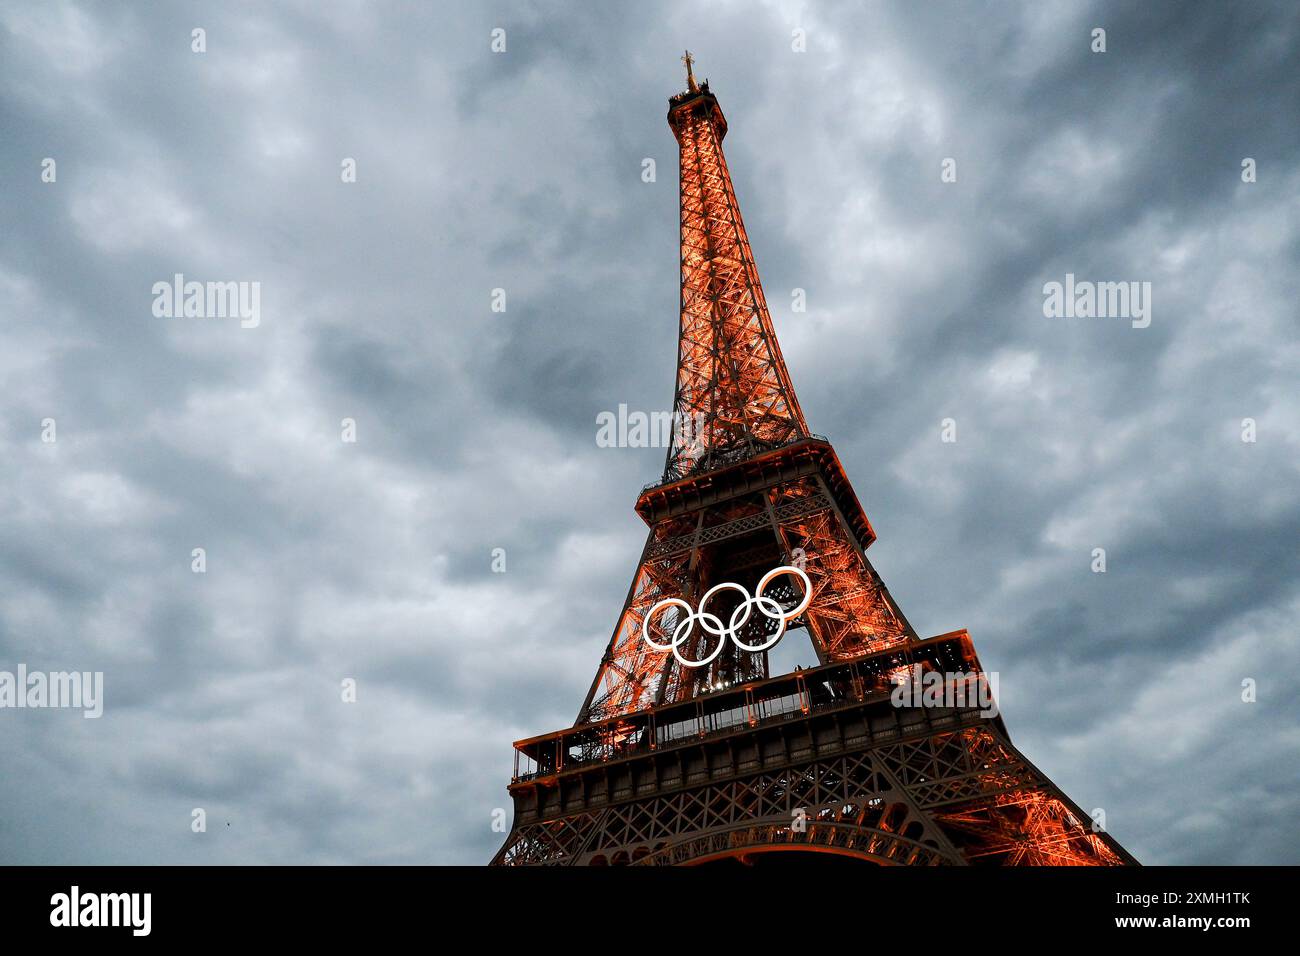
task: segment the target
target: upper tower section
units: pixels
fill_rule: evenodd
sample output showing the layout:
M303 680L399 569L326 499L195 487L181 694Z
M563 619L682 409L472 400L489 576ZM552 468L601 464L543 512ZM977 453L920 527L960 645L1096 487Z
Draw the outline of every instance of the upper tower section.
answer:
M726 120L706 81L697 85L689 52L686 57L688 89L669 99L668 121L680 147L680 339L674 411L674 434L665 465L664 482L674 481L751 457L810 435L777 342L721 144L727 132Z

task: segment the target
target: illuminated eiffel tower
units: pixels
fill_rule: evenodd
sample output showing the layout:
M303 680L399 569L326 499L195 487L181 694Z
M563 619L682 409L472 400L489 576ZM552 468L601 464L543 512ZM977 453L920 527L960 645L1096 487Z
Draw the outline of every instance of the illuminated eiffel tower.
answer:
M492 863L590 865L846 860L893 864L1132 864L1137 862L1013 747L1000 716L991 716L978 697L989 685L965 630L919 640L864 553L876 537L831 444L808 430L779 349L722 149L727 123L707 81L697 85L687 54L687 90L669 99L668 122L679 144L681 269L680 331L673 439L661 482L642 491L635 508L651 529L622 612L574 727L515 743L514 826ZM806 629L820 662L815 668L769 677L767 649L787 624ZM897 706L903 688L951 690L928 706Z

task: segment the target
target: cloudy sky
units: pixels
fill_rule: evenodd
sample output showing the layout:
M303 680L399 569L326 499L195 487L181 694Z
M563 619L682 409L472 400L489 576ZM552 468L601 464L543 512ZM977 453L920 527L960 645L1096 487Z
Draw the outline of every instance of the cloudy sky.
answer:
M726 150L782 346L811 428L832 439L880 536L869 555L920 634L969 628L985 666L1000 673L1002 707L1015 743L1144 863L1299 863L1300 641L1300 319L1300 16L1292 4L791 4L779 3L503 4L301 3L266 4L0 3L0 669L104 671L105 713L96 721L69 710L0 710L0 863L481 863L500 845L491 812L506 805L512 741L572 723L620 609L645 533L631 505L662 467L663 450L596 447L596 415L619 407L666 411L672 397L677 324L677 161L665 100L684 86L679 56L689 46L731 122ZM1065 278L1151 282L1153 320L1045 318L1042 286ZM155 317L152 285L178 273L198 281L260 282L260 321ZM1106 53L1090 52L1092 28L1106 29ZM940 442L942 419L956 420L957 442ZM1106 549L1107 573L1091 572L1093 548ZM341 702L343 679L357 681L357 702Z

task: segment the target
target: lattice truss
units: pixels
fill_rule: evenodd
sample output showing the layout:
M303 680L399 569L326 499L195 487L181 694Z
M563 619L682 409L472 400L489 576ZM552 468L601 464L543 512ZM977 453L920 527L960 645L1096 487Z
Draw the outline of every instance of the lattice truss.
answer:
M862 753L809 762L777 771L760 773L517 828L496 861L508 865L657 862L676 863L742 846L765 847L782 844L833 847L867 853L883 861L920 865L961 862L936 826L919 813L880 770L869 754Z
M1010 744L988 729L974 728L884 748L880 750L881 760L922 809L929 809L969 862L1008 865L1123 865L1123 859L1062 800L1048 780L1027 764Z
M1107 865L1135 862L1106 834L1094 832L1070 801L990 725L875 746L864 753L723 780L544 821L517 823L495 862L513 864L596 862L678 862L756 847L798 842L863 853L882 862ZM806 625L822 663L856 659L915 639L821 478L801 477L771 488L746 488L739 496L665 519L652 529L623 609L577 722L589 723L692 697L720 676L746 681L767 671L763 655L741 660L722 652L712 665L687 671L641 638L648 611L664 598L680 598L693 608L710 585L729 580L751 588L759 573L800 554L813 591L811 605L796 623ZM721 146L726 124L713 98L690 83L690 93L675 97L669 119L680 145L681 321L673 439L665 466L664 482L687 478L808 436L774 333ZM670 641L678 616L661 613L650 624L651 635L660 645ZM807 833L790 828L795 807L810 808ZM772 595L781 603L800 597L787 589ZM685 649L689 659L699 660L698 644Z
M772 326L721 146L720 114L709 96L673 113L670 121L679 139L681 170L681 326L674 435L664 473L667 481L808 435ZM664 553L676 546L673 533L653 532L623 611L579 720L594 721L669 701L684 699L719 676L743 679L763 674L763 661L739 661L727 651L711 667L684 675L668 654L652 650L640 639L646 614L661 599L674 597L689 601L709 568L700 566L700 547L727 535L753 530L777 515L784 552L802 548L815 597L805 619L822 661L843 661L888 647L913 636L872 567L826 500L815 510L805 505L820 492L805 481L774 493L772 502L678 536L695 535L683 553ZM663 643L677 620L671 612L651 622L652 636ZM691 660L703 656L686 647Z
M729 850L797 843L861 851L883 861L909 864L1062 865L1123 865L1103 834L1094 833L1005 739L985 728L969 729L708 784L695 788L517 827L496 860L507 865L648 862L680 863ZM797 808L807 815L804 833L791 825Z
M806 624L821 663L849 661L915 638L875 571L815 480L802 479L770 489L752 501L732 502L709 511L709 522L689 534L678 533L698 516L668 522L652 531L632 588L579 721L593 722L660 703L686 700L717 679L746 680L765 676L765 663L760 654L724 652L711 666L688 671L678 665L670 653L651 649L641 637L646 615L658 601L674 596L693 604L711 584L739 577L734 569L710 562L707 548L776 523L780 536L771 538L765 570L799 552L813 589L813 601L798 623ZM649 631L656 643L667 644L680 617L671 609L651 620ZM696 627L682 652L689 660L703 659L717 640ZM791 607L802 598L785 577L765 594ZM760 644L762 637L751 629L775 625L771 619L755 614L740 639L749 644ZM727 614L722 607L713 606L711 612Z
M655 604L666 597L681 597L688 589L690 552L654 559L644 557L637 572L627 601L604 657L588 702L579 721L594 722L617 715L645 709L655 704L667 660L672 660L671 655L655 651L643 640L642 631L646 615ZM654 620L651 633L659 643L672 636L664 633L664 618Z
M814 645L824 663L850 660L908 641L914 637L908 624L891 600L884 584L833 510L828 508L782 522L781 533L786 552L793 555L800 548L805 558L804 569L813 586L814 598L806 614ZM777 511L792 502L817 494L818 488L809 480L783 487L775 492Z
M1060 800L1044 792L1032 791L1006 795L983 805L938 815L937 820L955 837L962 835L963 852L971 862L978 863L987 858L1004 865L1073 866L1123 865L1124 861L1114 853L1099 834L1093 832Z
M725 462L743 450L782 445L808 434L774 332L722 149L714 105L707 98L669 118L678 137L680 158L681 322L675 408L676 429L665 467L665 481Z

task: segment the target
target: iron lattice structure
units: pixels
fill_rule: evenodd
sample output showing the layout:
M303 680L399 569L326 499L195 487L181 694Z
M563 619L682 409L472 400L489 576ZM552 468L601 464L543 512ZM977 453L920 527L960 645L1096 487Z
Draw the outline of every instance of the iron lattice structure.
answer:
M669 111L669 121L679 144L680 182L680 333L674 417L679 424L667 457L663 481L678 479L808 436L808 429L782 359L721 145L728 128L723 113L707 89L688 94Z
M493 864L671 864L766 859L778 851L825 854L880 863L1117 865L1137 862L1015 749L1000 718L961 701L948 706L898 707L891 693L903 673L964 674L987 690L987 679L965 631L920 641L864 554L876 536L829 442L809 432L779 349L722 149L727 123L707 83L696 85L688 58L688 90L669 99L668 121L680 146L681 310L674 435L661 481L642 492L635 508L651 529L620 617L573 728L515 743L514 825ZM804 569L813 594L793 626L806 628L819 665L787 675L769 676L767 655L728 644L708 666L687 668L643 640L643 629L664 645L681 618L669 612L645 621L656 603L675 597L693 607L714 584L734 581L753 592L764 571L792 563ZM757 614L739 629L745 643L758 644L776 623ZM683 648L689 660L702 658L716 640L699 628ZM802 597L789 582L764 593L789 608ZM712 611L729 618L724 594Z

